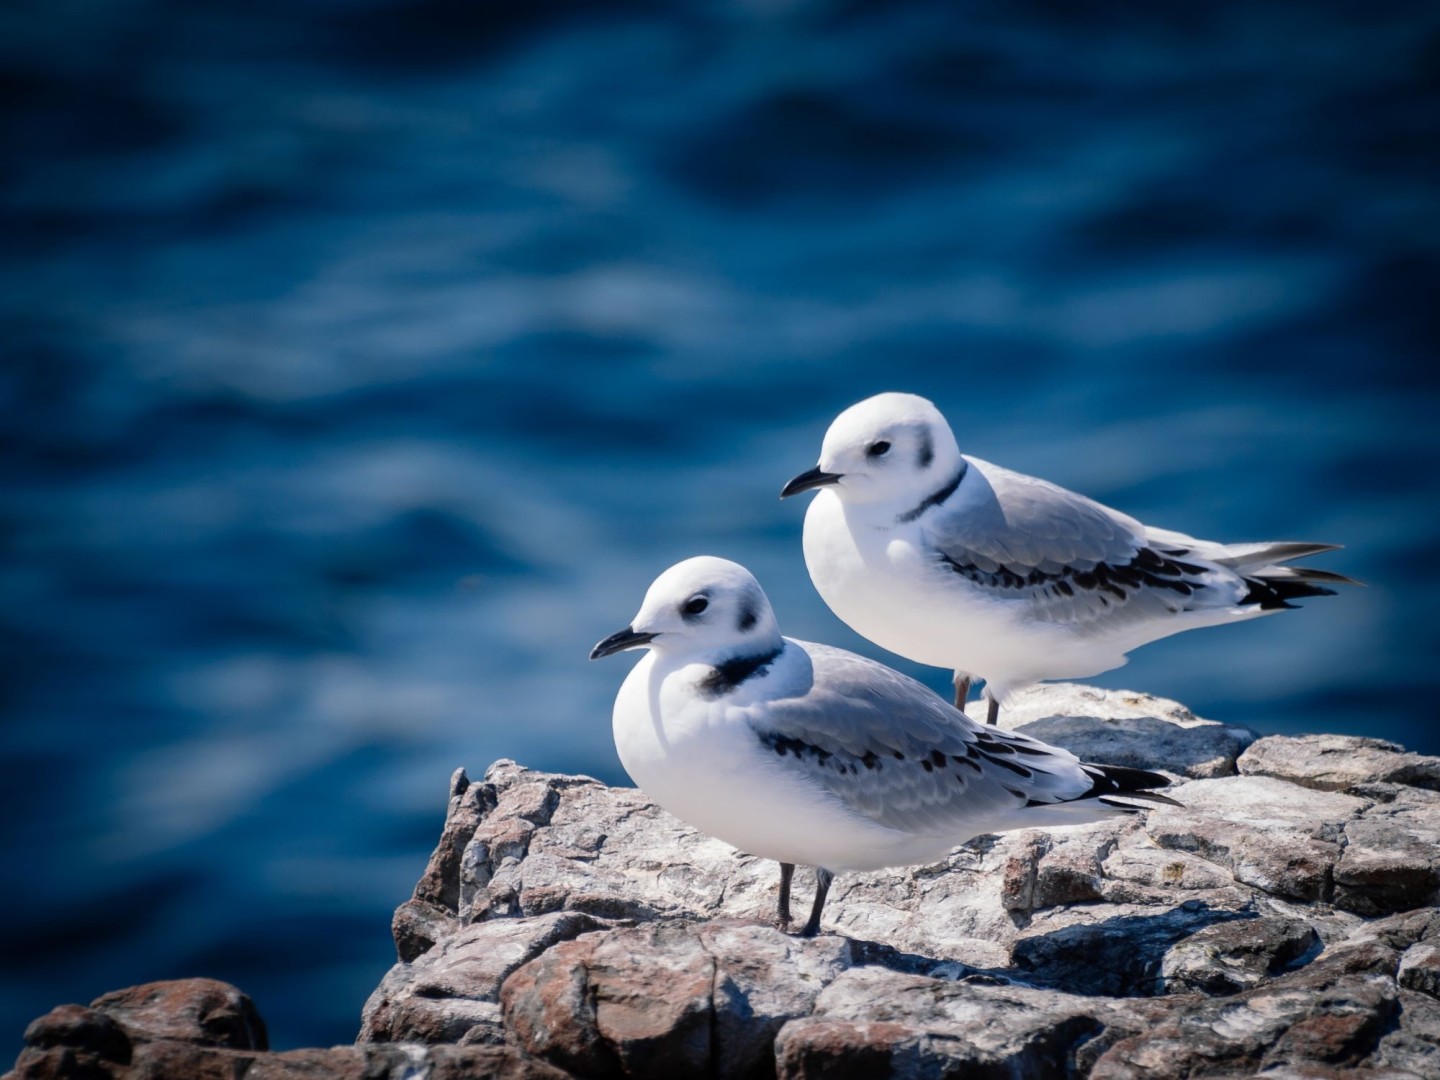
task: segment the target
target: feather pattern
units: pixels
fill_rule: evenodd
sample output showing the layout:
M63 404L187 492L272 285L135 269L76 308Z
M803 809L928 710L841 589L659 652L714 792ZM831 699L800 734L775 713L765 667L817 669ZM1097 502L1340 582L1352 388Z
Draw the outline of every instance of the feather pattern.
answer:
M787 650L802 649L809 658L814 676L793 692L775 691L748 720L760 744L775 755L777 767L827 791L853 812L877 824L910 833L967 836L990 830L986 823L1012 822L1016 812L1168 784L1160 774L1085 765L1072 753L1017 733L977 724L916 681L874 662L836 648L787 639ZM1041 814L1034 814L1036 824L1044 824Z
M1064 488L967 456L968 470L955 497L939 505L923 522L923 536L942 568L960 576L979 592L1004 600L1024 600L1031 620L1061 624L1087 624L1114 630L1187 612L1216 611L1253 605L1262 610L1291 606L1288 601L1299 597L1331 594L1325 583L1353 583L1341 574L1277 564L1333 549L1333 545L1285 542L1226 545L1200 541L1180 533L1148 528L1128 516Z

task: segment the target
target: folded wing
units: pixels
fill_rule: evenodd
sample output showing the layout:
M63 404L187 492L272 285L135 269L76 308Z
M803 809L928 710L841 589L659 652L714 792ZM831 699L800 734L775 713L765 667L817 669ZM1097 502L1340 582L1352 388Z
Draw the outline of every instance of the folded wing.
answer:
M1023 808L1119 794L1169 783L1162 775L1122 769L1130 775L1111 776L1104 767L1085 765L1070 752L1015 733L976 724L919 683L878 663L823 645L795 642L809 654L814 668L813 684L794 696L772 699L749 720L757 738L782 768L830 792L856 814L895 829L920 835L973 835L977 825Z

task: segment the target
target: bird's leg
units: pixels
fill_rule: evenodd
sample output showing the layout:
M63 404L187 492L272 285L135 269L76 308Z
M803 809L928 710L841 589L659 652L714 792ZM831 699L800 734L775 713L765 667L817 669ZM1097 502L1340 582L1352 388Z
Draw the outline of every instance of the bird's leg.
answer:
M791 881L795 868L795 864L780 862L780 882L778 898L777 925L782 931L788 929L791 919L789 902L790 898Z
M987 722L990 726L998 724L999 704L997 699L986 694L987 706Z
M814 937L819 929L821 915L834 874L824 868L816 867L816 873L817 883L815 896L810 917L799 933L801 937Z
M962 675L957 672L954 677L955 697L954 702L957 709L964 711L972 680L969 675Z

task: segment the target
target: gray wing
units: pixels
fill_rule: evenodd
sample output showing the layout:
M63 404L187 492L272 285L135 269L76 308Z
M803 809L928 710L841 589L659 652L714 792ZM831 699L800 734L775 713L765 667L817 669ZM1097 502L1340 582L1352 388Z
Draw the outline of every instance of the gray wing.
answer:
M970 466L956 494L922 519L922 535L936 556L937 570L957 574L982 591L997 598L1025 598L1036 618L1057 623L1106 622L1112 624L1158 617L1197 607L1227 606L1235 602L1238 578L1185 547L1154 540L1140 522L1083 496L1043 480L967 457Z
M960 831L972 822L1034 803L1052 803L1087 797L1098 777L1069 752L1018 734L974 723L921 684L878 663L835 648L786 639L809 655L814 674L809 685L787 697L771 698L749 721L762 745L775 753L778 763L830 791L856 813L878 823L907 832L942 835Z

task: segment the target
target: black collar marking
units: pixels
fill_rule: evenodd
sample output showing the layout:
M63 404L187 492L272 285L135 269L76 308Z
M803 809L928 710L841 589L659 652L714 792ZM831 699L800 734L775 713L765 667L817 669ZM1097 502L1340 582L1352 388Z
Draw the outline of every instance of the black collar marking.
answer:
M728 694L750 678L764 673L783 650L783 644L767 652L733 658L713 667L710 673L699 682L698 689L703 696L712 700Z
M927 497L913 509L898 516L897 523L907 523L915 521L929 508L943 502L955 492L968 471L968 462L962 461L960 467L955 476L944 486Z

